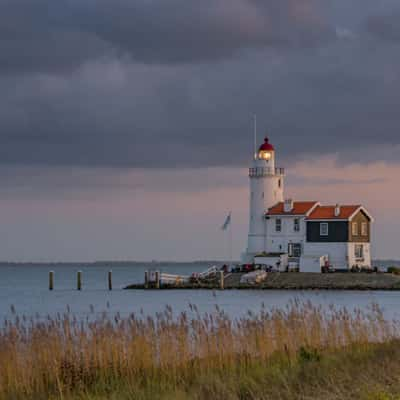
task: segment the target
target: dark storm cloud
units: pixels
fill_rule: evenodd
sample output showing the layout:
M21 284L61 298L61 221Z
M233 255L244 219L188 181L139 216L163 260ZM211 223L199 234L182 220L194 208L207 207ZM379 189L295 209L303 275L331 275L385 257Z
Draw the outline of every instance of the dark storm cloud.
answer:
M400 115L397 106L400 102L400 53L393 51L393 44L365 31L365 21L371 21L375 2L368 0L366 10L360 8L364 3L357 0L354 9L338 7L331 16L328 2L305 0L207 0L200 2L177 0L168 1L96 0L0 0L0 164L117 167L198 167L224 165L246 165L252 153L252 115L257 112L261 137L267 129L283 160L337 153L343 162L363 162L395 158L384 149L399 146ZM383 15L382 1L377 15Z
M379 15L370 17L366 24L367 31L377 38L393 42L400 42L400 7L394 13L386 15Z
M268 46L282 47L312 46L331 37L333 32L320 16L313 0L282 0L278 1L244 0L212 0L194 1L180 0L158 1L136 0L35 0L0 0L0 71L12 73L18 71L51 71L76 67L87 61L99 58L127 55L134 60L149 63L192 62L219 59L231 56L240 49Z
M348 185L353 188L356 185L362 185L381 184L387 182L386 178L358 179L346 178L324 178L312 176L313 177L295 176L290 176L286 179L285 184L291 187L296 186L304 187L304 185L321 187L335 185Z
M250 0L205 0L197 2L182 0L172 0L165 2L155 2L116 0L110 10L108 1L101 0L96 3L95 19L88 14L83 26L106 40L127 51L134 59L157 63L174 62L191 62L218 59L230 56L240 49L269 46L274 47L283 47L312 46L333 36L333 31L318 14L314 0L288 0L272 1Z

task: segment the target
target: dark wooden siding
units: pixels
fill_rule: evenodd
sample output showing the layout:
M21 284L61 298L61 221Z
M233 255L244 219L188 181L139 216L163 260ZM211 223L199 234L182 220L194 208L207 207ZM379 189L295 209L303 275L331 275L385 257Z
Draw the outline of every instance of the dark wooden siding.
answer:
M371 229L370 224L371 226L370 221L368 217L364 212L360 210L353 218L350 222L349 233L349 241L352 242L370 242ZM357 223L358 233L358 235L353 235L352 232L352 223ZM365 236L362 235L362 223L367 223L367 235Z
M307 242L348 242L349 236L349 226L347 221L307 221ZM328 236L320 236L320 222L324 223L324 222L328 223Z

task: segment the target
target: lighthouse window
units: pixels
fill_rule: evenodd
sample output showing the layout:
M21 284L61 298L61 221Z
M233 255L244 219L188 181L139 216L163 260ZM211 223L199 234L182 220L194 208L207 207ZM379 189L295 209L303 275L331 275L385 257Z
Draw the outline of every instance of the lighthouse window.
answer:
M271 157L271 153L267 151L260 151L259 154L259 159L269 160Z
M295 218L294 221L294 230L295 232L299 232L300 230L300 220L297 218Z
M278 187L281 188L281 183L282 185L281 180L282 179L279 179L278 182Z
M275 231L277 232L281 232L282 228L282 220L280 219L276 219L275 222Z
M320 223L320 236L328 236L329 231L328 228L328 223Z

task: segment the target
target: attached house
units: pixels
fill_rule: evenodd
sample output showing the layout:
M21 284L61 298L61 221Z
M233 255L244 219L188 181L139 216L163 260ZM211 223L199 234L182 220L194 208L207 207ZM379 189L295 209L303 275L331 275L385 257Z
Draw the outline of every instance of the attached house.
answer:
M270 208L265 215L266 227L266 241L265 246L267 252L278 253L287 253L291 257L300 257L303 252L306 239L307 228L306 223L306 218L320 204L315 201L294 202L291 200L286 200L285 202L281 202Z
M370 249L372 217L364 207L360 205L337 205L333 206L318 206L306 219L307 226L306 239L304 254L311 256L324 254L328 256L330 264L337 269L347 269L356 266L366 268L371 268L371 253Z
M287 255L287 262L278 262L281 269L290 264L295 265L303 272L320 272L322 266L329 265L336 269L349 269L355 266L366 268L371 268L371 260L370 243L372 218L368 211L360 205L338 205L324 206L316 201L307 201L295 202L289 199L278 203L269 209L265 214L265 256L269 254Z

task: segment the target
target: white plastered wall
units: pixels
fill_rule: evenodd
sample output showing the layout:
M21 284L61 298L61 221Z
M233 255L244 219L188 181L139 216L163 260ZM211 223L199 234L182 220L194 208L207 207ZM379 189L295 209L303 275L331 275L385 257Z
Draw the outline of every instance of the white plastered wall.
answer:
M311 242L313 243L307 242L304 245L304 257L313 257L318 256L318 257L326 255L329 257L329 261L333 268L344 269L349 267L348 253L349 249L349 243L345 242L341 243L323 242Z
M304 217L300 216L271 216L270 218L265 220L266 230L266 237L265 248L267 252L288 252L288 243L300 243L304 246L306 235L306 226ZM294 231L294 221L297 217L300 222L300 231ZM281 232L276 232L275 228L276 226L276 219L281 219Z

